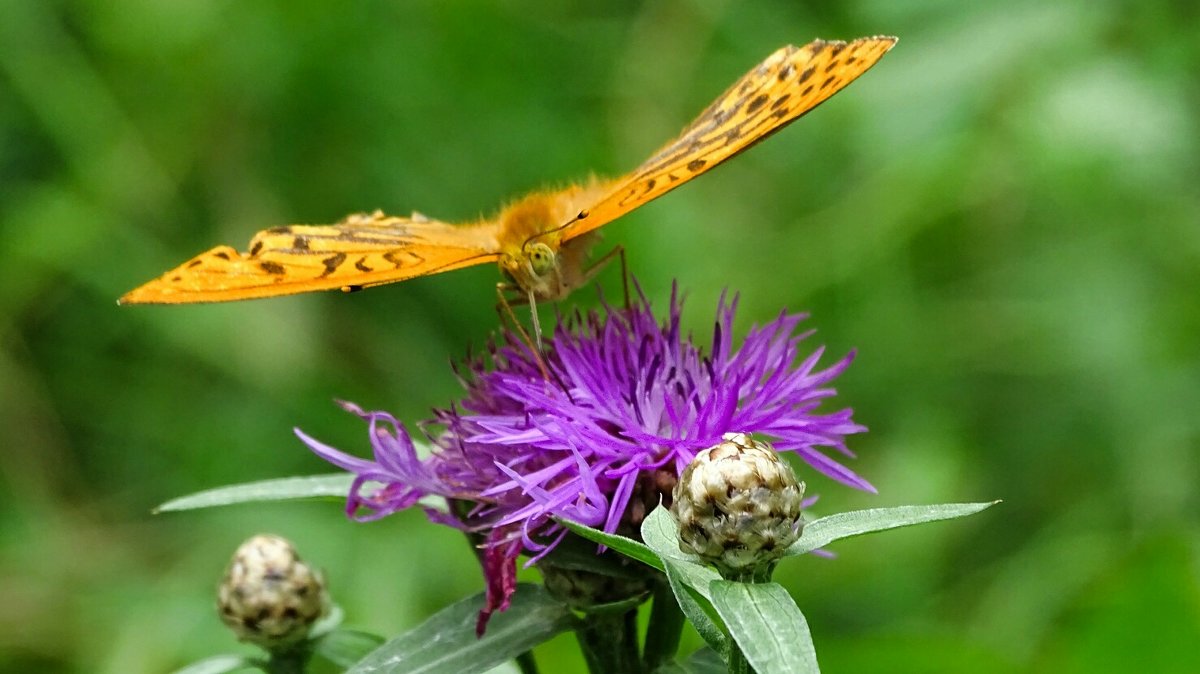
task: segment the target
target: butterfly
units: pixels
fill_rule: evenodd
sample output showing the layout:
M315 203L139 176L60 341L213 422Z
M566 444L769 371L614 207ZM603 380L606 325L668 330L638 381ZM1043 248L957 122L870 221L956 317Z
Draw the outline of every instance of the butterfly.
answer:
M277 296L331 289L350 291L495 261L531 304L538 300L557 301L588 281L597 268L586 264L593 231L739 154L819 105L868 70L898 41L895 37L876 35L847 42L816 40L801 47L786 46L777 50L732 85L679 134L629 174L614 180L593 179L561 190L534 192L508 205L492 218L468 224L449 224L415 212L409 217L389 216L379 212L351 215L333 225L289 225L265 229L254 236L244 254L227 245L217 246L120 297L120 304L217 302Z

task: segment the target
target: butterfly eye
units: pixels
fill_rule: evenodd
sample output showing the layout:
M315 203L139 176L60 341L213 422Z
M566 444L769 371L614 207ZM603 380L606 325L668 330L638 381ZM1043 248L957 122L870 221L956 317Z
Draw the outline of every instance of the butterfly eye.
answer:
M537 276L543 276L549 272L554 266L554 254L548 245L541 243L534 243L528 247L527 253L531 268Z

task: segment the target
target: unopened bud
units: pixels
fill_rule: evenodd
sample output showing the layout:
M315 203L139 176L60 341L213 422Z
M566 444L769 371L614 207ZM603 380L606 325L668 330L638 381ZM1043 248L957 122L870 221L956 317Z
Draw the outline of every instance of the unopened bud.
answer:
M585 613L609 605L638 605L648 597L652 588L651 579L644 574L612 575L543 562L538 565L543 575L544 586L551 595L571 608Z
M237 635L239 640L254 643L270 650L283 649L304 639L312 626L328 609L329 603L321 574L302 561L289 541L276 535L257 535L244 542L236 551L219 587L218 605L221 618Z
M771 567L791 544L799 538L802 526L801 507L805 485L798 481L791 467L766 443L756 441L746 433L727 433L720 444L700 452L684 470L674 491L671 511L679 525L681 551L696 555L713 564L726 575L740 575Z

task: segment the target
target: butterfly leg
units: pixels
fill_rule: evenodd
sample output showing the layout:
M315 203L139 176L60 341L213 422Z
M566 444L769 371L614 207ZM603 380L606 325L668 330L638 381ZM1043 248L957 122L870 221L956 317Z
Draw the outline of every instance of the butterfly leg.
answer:
M531 292L526 296L516 295L510 300L506 293L519 291L518 287L509 283L499 282L496 287L498 299L496 307L497 312L501 317L502 323L510 322L521 341L532 353L544 378L549 382L550 378L548 369L541 355L542 347L540 324L536 311L535 298ZM533 324L536 340L531 338L515 314L512 308L513 303L520 304L527 303L531 306Z
M618 244L611 250L586 268L581 276L578 286L582 286L589 283L615 258L619 257L621 265L621 271L623 287L625 307L628 312L631 306L629 287L629 275L625 249L623 245Z

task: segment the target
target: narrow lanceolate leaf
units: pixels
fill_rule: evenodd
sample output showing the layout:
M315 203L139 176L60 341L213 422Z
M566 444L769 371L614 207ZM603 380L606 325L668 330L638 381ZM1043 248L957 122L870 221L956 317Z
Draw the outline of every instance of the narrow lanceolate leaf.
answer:
M339 473L326 475L275 479L227 486L203 491L168 501L155 509L155 513L186 510L255 502L324 498L345 498L355 477L351 474Z
M661 560L645 545L632 539L614 534L610 534L567 519L557 518L557 521L579 536L603 545L624 555L644 563L659 570L663 569Z
M794 674L819 672L815 650L806 620L786 590L776 583L745 583L717 580L710 587L714 606L750 665L759 674Z
M716 571L702 564L679 549L677 526L666 508L658 507L644 520L641 531L645 543L661 558L671 589L682 611L700 635L714 650L721 651L726 647L726 637L711 613L709 586L712 581L721 578Z
M460 601L442 610L415 628L391 640L371 653L350 670L351 674L395 673L400 674L467 674L486 671L575 626L577 620L569 609L553 598L540 586L521 584L514 595L509 610L493 615L482 638L477 638L475 632L478 611L484 606L485 598L480 594Z
M681 664L688 674L725 674L727 669L719 654L711 648L702 648L696 651Z
M909 506L862 510L836 514L818 519L806 525L801 538L787 550L786 555L800 555L825 546L834 541L854 536L928 522L957 518L977 513L1001 501L978 503Z
M726 674L729 670L720 655L710 648L701 648L695 652L684 661L668 663L652 670L652 674Z
M713 611L710 601L699 590L688 582L697 582L703 574L690 574L684 565L669 559L665 560L666 572L671 589L683 613L699 634L711 648L717 651L724 651L727 645L727 637L709 611ZM720 578L716 571L707 570L711 572L711 576L707 576L708 583Z
M194 663L174 672L174 674L221 674L258 667L259 661L247 657L235 655L217 655Z
M351 630L336 630L320 638L316 645L316 653L331 662L343 668L347 668L352 666L386 641L383 637L373 634Z

